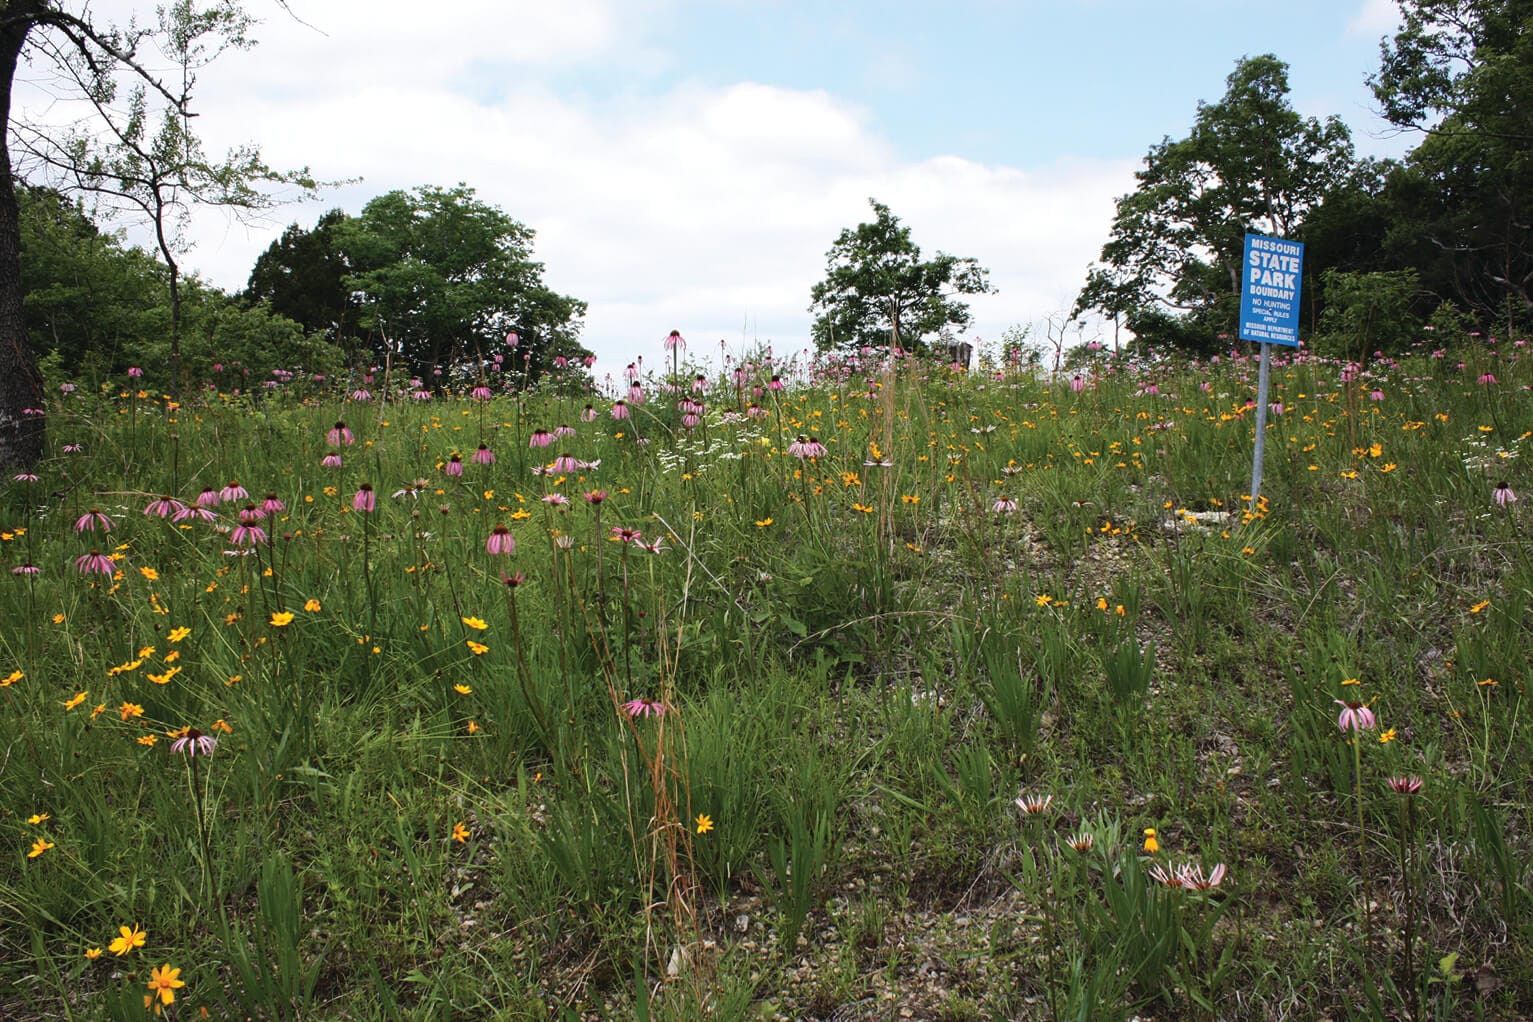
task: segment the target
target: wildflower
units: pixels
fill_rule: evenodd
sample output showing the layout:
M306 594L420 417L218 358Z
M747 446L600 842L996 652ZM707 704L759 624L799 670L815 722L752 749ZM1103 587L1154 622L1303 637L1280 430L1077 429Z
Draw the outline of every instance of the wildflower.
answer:
M466 645L475 656L479 656L488 652L489 647L486 645L473 640L466 640Z
M1052 794L1042 796L1028 795L1020 796L1014 800L1014 804L1025 814L1031 816L1039 815L1048 809L1052 802Z
M51 814L45 813L34 814L28 818L27 823L34 826L39 825L51 818Z
M631 412L627 402L622 399L617 399L614 403L610 411L611 417L615 420L622 420L630 418Z
M451 839L459 843L466 843L472 833L461 820L453 825Z
M1151 878L1159 884L1170 889L1182 889L1185 885L1182 877L1177 870L1167 870L1157 864L1151 867L1149 874Z
M173 644L181 641L190 635L191 631L189 627L182 626L174 629L167 635L167 641Z
M327 443L333 447L350 446L354 441L354 433L341 421L337 421L334 426L327 434Z
M1517 501L1517 496L1508 483L1504 481L1497 484L1493 496L1495 503L1500 507L1504 507Z
M486 445L481 443L473 455L471 460L478 464L489 465L495 463L496 459L494 454Z
M550 469L555 473L571 473L578 470L578 465L576 459L572 456L566 453L561 453L551 464Z
M34 564L28 563L24 563L11 569L12 575L35 575L40 574L40 568Z
M1418 776L1397 776L1388 778L1386 783L1395 793L1403 795L1414 795L1419 792L1423 784L1422 778Z
M1078 853L1084 853L1090 850L1094 844L1094 836L1089 832L1083 831L1072 835L1067 839L1067 843L1072 849Z
M101 531L106 532L110 531L113 523L110 517L94 508L77 520L74 526L75 532L94 531L99 527Z
M1487 599L1478 602L1474 604L1468 609L1471 614L1478 614L1480 613L1490 606L1491 601Z
M506 526L502 524L497 524L492 531L486 542L486 551L491 555L509 555L515 551L515 540Z
M276 627L284 627L291 623L295 617L294 612L282 611L271 613L270 622L271 626Z
M343 459L339 454L331 453L324 456L321 460L322 467L329 468L339 468L343 467Z
M371 392L364 388L358 388L350 393L350 399L355 402L364 403L371 401L372 397Z
M645 697L640 697L622 704L621 708L631 718L635 718L651 716L662 717L669 708L665 703Z
M502 571L501 576L501 580L503 584L510 588L517 588L525 582L526 577L524 573L519 572L508 574Z
M219 491L218 496L223 502L229 502L247 499L249 495L246 489L237 481L231 480L226 486Z
M541 498L542 503L561 508L566 507L570 504L569 498L561 493L550 493Z
M1397 739L1397 729L1390 728L1381 732L1378 739L1381 744L1386 744Z
M136 740L137 744L151 748L156 744L158 740L157 736L150 734L140 736Z
M259 508L263 515L275 515L287 510L285 505L275 494L267 493L260 505Z
M456 692L461 695L466 695L471 694L473 690L470 685L462 683L456 683L453 687Z
M529 435L529 448L543 448L551 445L554 440L553 434L547 430L542 428L537 428Z
M371 485L367 483L362 483L354 496L352 504L353 510L365 513L371 513L375 510L376 497Z
M217 744L217 739L194 728L188 728L183 734L172 742L170 751L174 754L184 753L191 758L200 755L208 756L212 754Z
M488 629L488 624L482 619L475 617L461 617L460 620L466 627L481 631Z
M470 396L472 400L481 401L487 401L491 399L493 395L490 388L481 384L471 389Z
M665 350L674 352L679 349L685 349L686 343L684 339L677 330L672 329L663 342Z
M178 666L171 666L164 672L160 674L149 673L147 676L150 681L158 685L164 685L168 684L175 674L179 673L183 669Z
M1009 513L1017 511L1019 507L1019 502L1012 498L1003 497L997 499L992 506L992 511L998 513Z
M167 495L162 495L147 505L143 512L145 516L166 518L178 514L185 509L185 505L174 498Z
M303 609L307 612L312 613L318 612L322 609L320 601L314 598L311 598L305 602Z
M612 534L619 542L636 543L640 541L642 534L641 530L628 527L614 527L610 530Z
M74 563L77 570L82 574L100 573L109 577L114 574L115 566L110 558L93 549L92 551L75 559Z
M139 569L142 577L149 581L156 581L160 578L157 570L152 567L144 566Z
M1495 376L1491 373L1487 372L1479 376L1477 382L1481 385L1490 385L1495 384L1498 382Z
M1226 875L1227 869L1225 863L1218 863L1205 879L1201 866L1189 863L1181 867L1178 871L1178 876L1182 887L1191 890L1206 891L1221 885Z
M1374 714L1364 703L1352 701L1332 700L1343 709L1338 716L1338 726L1344 732L1350 730L1355 732L1374 729L1376 722Z
M28 859L34 859L39 857L51 848L55 847L54 843L50 842L43 838L38 838L34 842L28 854Z
M466 733L471 736L479 732L481 729L476 721L470 720L466 726Z
M761 520L756 520L754 523L756 527L761 528L770 527L773 523L774 519L770 516Z
M1150 854L1154 854L1158 852L1160 847L1157 837L1157 831L1153 828L1145 828L1143 832L1144 837L1143 848L1143 852Z
M69 444L64 444L62 450L66 453L83 453L83 444L79 443L71 443Z
M109 944L109 949L114 955L123 956L136 948L144 946L146 939L146 933L135 924L131 927L122 925L119 929L120 935Z
M194 518L209 522L217 521L217 516L210 507L202 506L190 506L182 505L172 518L173 523L179 523Z
M714 828L714 824L712 818L707 814L698 814L695 820L695 827L697 835L702 835L711 832Z
M265 530L253 524L249 524L242 520L230 533L230 543L236 547L257 545L267 541L267 534Z
M99 947L87 947L84 952L84 956L89 960L93 961L99 958L102 954L102 949Z
M138 718L142 717L145 711L142 705L129 702L123 702L119 709L121 718L124 722L132 718Z
M88 691L77 693L62 704L67 712L72 710L82 705L88 695Z
M598 506L606 500L608 496L608 492L600 489L584 493L584 498L586 502L594 506Z
M175 990L186 986L178 977L181 970L166 964L151 970L151 975L147 985L150 992L149 998L151 1002L158 999L159 1003L154 1005L157 1013L162 1005L171 1005L175 999Z
M455 453L450 456L448 461L444 468L445 474L452 477L461 477L464 470L461 457Z
M1047 607L1056 601L1048 594L1044 593L1035 596L1035 604L1040 607Z
M8 687L18 681L25 677L25 673L18 669L13 671L10 675L0 680L0 688Z
M1080 374L1076 374L1072 379L1070 383L1070 388L1073 393L1081 393L1085 388L1085 382Z

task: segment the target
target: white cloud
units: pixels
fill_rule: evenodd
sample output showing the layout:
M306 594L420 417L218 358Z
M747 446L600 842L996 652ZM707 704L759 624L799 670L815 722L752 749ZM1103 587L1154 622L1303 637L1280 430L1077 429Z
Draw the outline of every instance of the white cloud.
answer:
M1347 31L1349 35L1375 37L1394 33L1400 27L1400 13L1396 0L1362 0L1360 7L1348 22Z

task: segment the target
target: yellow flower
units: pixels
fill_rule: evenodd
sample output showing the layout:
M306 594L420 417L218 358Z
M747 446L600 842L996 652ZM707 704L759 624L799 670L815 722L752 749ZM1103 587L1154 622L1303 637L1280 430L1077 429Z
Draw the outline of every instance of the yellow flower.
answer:
M695 819L696 833L700 835L711 832L714 828L714 822L708 814L699 814Z
M0 688L8 687L18 681L25 677L24 671L16 670L4 679L0 679Z
M153 646L145 646L140 648L135 657L140 660L153 656L157 649Z
M1382 474L1394 471L1397 467L1397 463L1385 463L1380 470Z
M311 613L318 612L322 609L320 601L314 598L310 598L304 605L304 610Z
M1397 738L1397 732L1395 728L1390 728L1379 733L1379 743L1386 744Z
M472 735L482 730L475 720L469 720L466 726L467 734Z
M1355 677L1353 678L1343 679L1340 684L1343 686L1355 686L1360 684L1360 679Z
M874 507L864 505L858 502L854 502L853 509L864 514L871 513L875 511Z
M756 520L754 523L756 527L761 528L768 527L773 524L774 519L770 516L761 520Z
M1160 845L1157 839L1155 828L1147 828L1143 830L1144 838L1143 849L1145 853L1154 854L1159 851Z
M52 622L55 624L62 624L66 617L61 613L55 613L52 618Z
M1052 597L1047 594L1040 594L1035 597L1035 604L1040 607L1045 607L1054 602Z
M167 641L173 644L181 641L190 635L192 629L184 626L173 629L167 636Z
M133 718L143 717L144 709L141 705L129 702L123 702L120 707L121 720L126 721Z
M137 743L146 747L152 748L157 742L157 737L152 734L148 734L138 737Z
M172 677L183 669L178 666L171 666L162 674L148 673L149 680L158 685L165 685L169 683Z
M459 843L465 843L471 835L470 831L463 822L456 822L452 829L452 839Z
M519 508L509 516L511 520L515 521L524 520L531 517L531 513L523 508Z
M1494 679L1488 677L1477 683L1479 687L1485 688L1498 686L1498 682Z
M1488 607L1491 601L1487 599L1474 604L1470 608L1470 614L1478 614Z
M489 647L485 645L472 640L467 640L466 645L475 656L482 655L488 651Z
M295 616L294 612L281 611L272 613L270 623L274 627L285 627L293 621Z
M473 690L468 684L458 683L453 686L455 691L463 695L471 694Z
M31 815L27 821L29 825L39 825L51 818L50 814L45 813Z
M921 499L919 495L902 495L900 500L904 503L909 504L918 504Z
M146 933L139 929L135 923L131 928L127 926L120 926L120 935L109 944L109 950L114 954L120 956L126 955L135 948L144 946L146 939Z
M101 956L103 950L99 947L90 947L84 950L84 956L89 960L95 960Z
M178 978L181 970L167 964L151 970L151 976L147 983L151 1002L157 997L161 1005L156 1005L156 1011L162 1005L171 1005L175 999L175 990L184 987L185 983Z
M49 849L55 847L55 845L43 838L37 838L33 844L31 849L28 853L28 858L34 859L40 856Z
M475 617L461 617L462 623L470 628L481 631L488 628L488 624L482 619Z
M156 569L146 566L139 569L142 576L149 581L155 581L159 579L159 575Z

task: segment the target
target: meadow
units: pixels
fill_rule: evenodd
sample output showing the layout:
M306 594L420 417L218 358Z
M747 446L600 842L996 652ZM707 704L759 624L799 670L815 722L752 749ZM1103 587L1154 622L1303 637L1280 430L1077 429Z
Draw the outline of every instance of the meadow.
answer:
M0 1014L6 1018L507 1019L1513 1019L1533 1017L1532 756L1524 724L1533 604L1527 459L1533 440L1533 368L1522 340L1461 337L1361 364L1279 352L1272 376L1263 493L1249 502L1256 368L1251 348L1205 363L1089 354L1061 376L987 361L968 373L913 359L774 364L765 350L701 375L674 349L666 368L597 392L486 375L449 390L385 373L334 382L285 371L255 382L228 371L174 400L150 377L52 382L47 461L0 484L0 829Z

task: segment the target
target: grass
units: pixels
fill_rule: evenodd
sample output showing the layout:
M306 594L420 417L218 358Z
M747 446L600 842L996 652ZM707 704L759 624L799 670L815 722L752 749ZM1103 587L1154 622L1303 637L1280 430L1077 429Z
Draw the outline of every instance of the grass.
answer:
M1365 366L1279 357L1261 502L1248 509L1255 360L1141 365L1092 355L1086 391L1016 369L743 362L706 386L694 424L660 377L616 420L609 400L564 388L412 401L406 381L372 380L366 403L302 377L246 393L204 389L180 402L83 382L48 409L53 452L35 474L0 488L1 820L13 850L0 861L0 1013L9 1018L142 1018L153 967L179 969L164 1015L268 1018L889 1018L1338 1018L1533 1018L1529 745L1524 721L1533 582L1527 501L1497 502L1498 482L1524 487L1533 376L1521 347L1465 340L1464 360L1425 353ZM1337 700L1368 708L1373 727L1342 731ZM207 516L169 516L209 489ZM110 947L124 925L146 934L142 947ZM1387 781L1417 777L1420 792L1400 795ZM812 437L823 455L789 453Z

